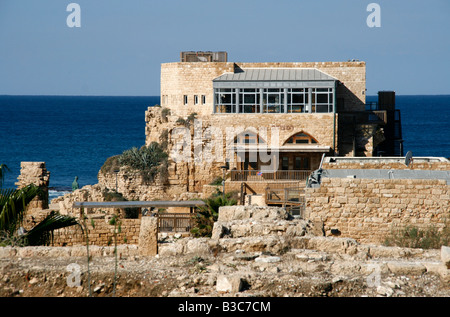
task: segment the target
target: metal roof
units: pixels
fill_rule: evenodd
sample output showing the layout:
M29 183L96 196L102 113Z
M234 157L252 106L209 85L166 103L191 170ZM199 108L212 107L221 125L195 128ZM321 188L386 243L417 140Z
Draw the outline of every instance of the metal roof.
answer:
M200 200L194 200L190 201L132 201L110 202L73 202L73 208L129 208L138 207L142 208L147 207L162 207L160 208L169 207L194 207L198 206L205 205L205 202Z
M337 79L326 74L316 69L312 68L252 68L250 69L243 69L240 71L233 73L226 73L214 79L214 82L232 81L335 81Z

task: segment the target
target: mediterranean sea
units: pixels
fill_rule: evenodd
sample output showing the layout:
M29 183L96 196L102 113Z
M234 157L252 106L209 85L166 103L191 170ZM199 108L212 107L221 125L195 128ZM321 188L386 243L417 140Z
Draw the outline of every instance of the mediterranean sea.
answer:
M142 147L145 143L145 112L148 107L160 103L160 98L156 96L140 97L74 96L0 96L0 164L5 164L9 167L3 187L13 188L20 172L20 161L44 161L50 174L50 200L69 191L76 175L80 186L97 184L97 175L102 165L108 157L119 154L132 147ZM401 110L402 127L405 153L410 150L414 156L429 156L450 157L450 95L432 96L408 96L396 95L396 107ZM366 101L376 101L378 96L368 96Z
M76 175L80 186L97 184L97 175L102 165L108 157L119 154L132 147L142 147L145 143L145 112L149 106L153 106L160 103L160 97L123 97L77 96L0 96L0 164L6 164L10 170L6 173L3 188L13 188L20 173L20 161L44 161L50 174L50 184L49 195L50 200L69 191Z

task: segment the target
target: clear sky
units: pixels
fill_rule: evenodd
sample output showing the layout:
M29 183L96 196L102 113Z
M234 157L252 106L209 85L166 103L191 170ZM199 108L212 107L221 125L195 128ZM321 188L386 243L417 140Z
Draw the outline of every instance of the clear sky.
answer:
M160 63L179 61L180 51L227 51L231 62L278 62L345 61L352 58L367 62L367 95L374 95L380 90L394 90L399 94L450 94L450 0L273 0L157 0L0 0L0 94L23 95L118 95L128 96L159 95ZM81 9L81 27L68 28L66 21L69 14L65 8L72 2L79 4ZM381 27L368 28L366 20L370 13L366 9L371 2L379 3L381 10Z

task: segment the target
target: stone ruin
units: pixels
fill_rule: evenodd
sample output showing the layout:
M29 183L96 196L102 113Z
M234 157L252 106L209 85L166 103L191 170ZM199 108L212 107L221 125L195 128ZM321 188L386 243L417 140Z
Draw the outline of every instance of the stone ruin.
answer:
M48 190L50 178L50 172L46 168L46 162L21 162L21 171L18 180L15 184L19 190L31 184L38 186L43 192L37 197L28 205L28 209L48 209L49 205L49 199Z

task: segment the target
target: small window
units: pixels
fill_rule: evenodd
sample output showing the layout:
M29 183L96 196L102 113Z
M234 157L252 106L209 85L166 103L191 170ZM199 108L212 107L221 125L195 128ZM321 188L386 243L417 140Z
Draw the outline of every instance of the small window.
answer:
M202 104L206 104L206 96L204 95L202 95L201 99L202 97Z
M183 100L184 98L184 105L187 105L188 103L188 96L186 95L185 94Z
M194 97L194 104L197 105L198 103L198 97L196 94Z

